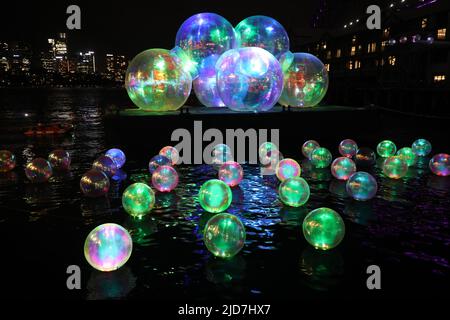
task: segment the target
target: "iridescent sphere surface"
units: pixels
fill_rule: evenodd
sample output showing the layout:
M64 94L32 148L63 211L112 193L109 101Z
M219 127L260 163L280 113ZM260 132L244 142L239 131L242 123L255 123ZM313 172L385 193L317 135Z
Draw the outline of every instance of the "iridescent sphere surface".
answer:
M294 177L299 177L301 174L301 168L297 161L293 160L295 159L286 158L278 162L277 166L276 167L276 174L279 180L282 181Z
M230 161L225 163L220 167L218 174L219 179L227 184L228 186L233 187L237 186L242 181L243 177L243 171L242 166L238 163L234 161Z
M53 169L60 170L68 170L70 169L71 159L70 155L67 151L60 149L51 152L48 157L48 160Z
M412 149L414 153L418 156L426 156L430 153L432 149L432 145L431 144L428 140L424 139L417 139L412 145Z
M357 166L366 167L373 166L376 162L376 156L375 152L371 149L366 147L362 147L357 151L353 158L354 161Z
M356 172L356 166L354 162L350 158L344 157L340 157L335 159L332 163L331 168L331 172L334 177L339 180L348 180L351 175Z
M91 169L84 174L80 180L80 188L82 192L85 196L94 198L103 196L107 194L109 190L110 186L110 182L108 176L104 172L95 169Z
M356 200L360 201L364 201L372 199L376 195L378 187L377 183L374 177L368 173L360 171L355 173L351 175L347 182L346 186L346 190L349 195Z
M331 152L327 149L322 147L318 147L313 150L310 155L310 159L312 164L315 168L324 168L329 167L332 161L332 156Z
M327 70L324 64L315 56L307 53L294 53L291 63L283 61L287 58L284 55L279 62L283 65L284 77L284 86L282 94L279 100L279 103L284 106L299 107L313 107L319 104L325 96L328 89L329 79Z
M269 142L265 142L260 145L258 150L259 160L262 165L269 165L272 159L272 153L279 150L275 143Z
M322 250L329 250L335 248L343 240L345 233L345 225L343 220L337 212L329 208L319 208L310 212L305 218L302 225L303 233L307 242L317 249Z
M219 213L221 214L214 215L206 224L203 235L204 242L208 250L214 255L221 258L230 258L236 255L243 247L245 243L246 235L245 227L237 216L227 213Z
M254 112L270 110L277 102L281 94L283 87L283 74L280 64L276 58L266 50L254 47L229 50L219 58L216 66L217 70L217 86L220 97L226 106L235 111L247 111Z
M170 159L165 156L161 155L157 155L153 157L152 157L150 161L149 162L149 171L151 174L160 166L168 165L172 165L172 163Z
M52 168L50 164L46 159L41 158L38 158L34 159L26 165L25 170L26 177L32 182L35 183L40 183L47 182L50 177L52 176L53 172Z
M160 155L164 156L170 160L172 165L176 165L178 163L179 159L179 154L177 149L171 146L166 146L160 150L159 155Z
M119 225L111 223L107 223L96 227L90 232L85 241L84 248L84 254L87 261L92 267L100 271L107 272L116 270L123 266L127 262L131 255L132 251L132 238L126 229Z
M392 156L387 158L386 158L383 163L383 168L382 168L384 175L392 179L400 179L407 175L408 170L408 166L406 162L401 157L397 156Z
M226 107L220 96L218 91L217 84L217 79L216 74L217 72L215 67L219 57L218 55L211 55L203 60L200 65L198 72L198 76L193 82L193 86L195 94L198 99L200 103L207 107Z
M114 176L118 169L117 170L117 165L113 159L107 156L101 156L95 160L92 166L92 168L97 170L102 171L110 178Z
M152 184L154 188L161 192L170 192L176 188L178 184L179 179L177 171L171 166L160 166L152 173Z
M217 170L219 170L222 165L227 162L232 161L233 161L233 156L231 150L231 149L228 145L224 144L219 144L214 146L211 153L212 158L211 159L211 165Z
M381 141L377 146L377 152L379 156L384 157L388 157L393 156L395 155L397 151L397 147L396 146L392 141L388 140L383 140L385 141Z
M216 179L212 179L205 182L201 187L199 193L199 202L203 209L208 212L215 213L222 212L228 209L231 203L232 199L232 193L230 187L224 182L220 180Z
M342 141L341 141L339 145L339 152L342 156L346 157L351 158L355 155L358 149L358 145L357 144L354 140L350 139L346 139Z
M125 211L132 216L136 218L142 218L150 212L154 206L155 202L155 195L153 191L147 184L141 183L134 183L126 188L122 196L122 204Z
M407 164L409 166L414 166L417 162L418 159L416 154L414 153L412 148L406 147L404 147L397 151L397 156L398 156L404 160Z
M281 201L286 205L293 207L299 207L303 205L308 201L310 194L310 189L308 183L303 178L299 177L294 177L283 181L280 185L278 190L278 194Z
M307 140L302 146L302 154L303 154L305 158L310 159L312 151L320 146L318 142L314 140Z
M190 94L192 83L192 79L189 73L183 70L181 65L178 60L174 58L168 50L162 49L152 49L141 52L130 63L126 72L125 85L127 91L130 98L136 106L145 111L165 111L176 110L183 106Z
M436 175L441 176L449 176L450 174L450 155L448 154L441 153L434 156L432 158L429 163L430 170Z
M126 161L126 157L124 152L121 150L117 148L114 148L110 149L104 154L114 160L118 169L122 168Z
M16 162L15 155L11 152L7 150L0 150L0 173L8 172L14 169L16 165Z

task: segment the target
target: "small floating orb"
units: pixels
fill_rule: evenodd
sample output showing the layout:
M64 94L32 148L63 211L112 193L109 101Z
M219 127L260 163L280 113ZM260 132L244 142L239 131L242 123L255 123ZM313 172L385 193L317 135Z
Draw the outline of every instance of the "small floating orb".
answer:
M233 161L229 161L229 162L224 163L220 168L218 173L219 179L227 184L228 186L233 187L237 186L242 181L243 177L243 171L242 166L238 163Z
M147 185L143 183L134 183L126 188L122 196L122 204L125 211L132 216L139 219L145 216L151 211L154 206L155 202L155 195L152 189Z
M441 176L449 176L450 174L450 155L448 154L441 153L434 156L432 158L429 163L430 170L436 175Z
M392 141L388 140L383 140L385 141L381 141L377 146L377 152L379 156L384 157L388 157L393 156L396 154L397 148L395 144Z
M261 174L264 175L275 175L276 173L276 168L278 164L283 158L283 156L281 152L277 150L275 150L270 153L270 156L266 157L267 158L262 161L261 162Z
M360 201L364 201L372 199L376 195L378 187L377 183L374 177L368 173L360 171L355 173L351 175L347 182L346 187L347 192L350 196L356 200Z
M170 192L176 188L178 184L179 179L177 171L173 167L169 166L160 166L152 173L152 184L154 188L161 192Z
M417 139L412 145L412 149L414 153L418 156L426 156L431 152L432 148L432 146L430 142L425 139Z
M0 173L8 172L14 169L16 165L16 161L15 156L14 154L7 150L0 150Z
M301 174L301 168L297 161L288 158L282 160L278 162L276 169L276 174L279 180L283 181L289 178L295 177L299 177Z
M331 168L331 172L334 177L339 180L348 180L351 175L356 172L356 166L354 162L350 158L344 157L340 157L336 159L332 162Z
M50 177L51 177L53 173L52 168L49 162L46 160L42 158L36 158L27 164L25 170L26 177L32 182L35 183L40 183L47 182Z
M212 151L212 155L213 157L217 155L228 154L232 154L231 149L228 145L224 144L218 144L216 145L215 145Z
M92 267L100 271L107 272L116 270L123 266L127 262L131 255L132 251L132 238L126 229L119 225L111 223L107 223L96 227L90 232L85 241L84 248L84 254L87 261Z
M230 187L224 182L215 178L204 183L201 187L199 193L199 202L203 209L208 212L215 213L222 212L228 209L231 203L232 199L232 193Z
M273 152L278 151L278 148L274 143L270 142L265 142L260 145L260 146L258 150L259 158L261 164L264 165L269 165L271 161L271 156Z
M324 168L329 167L332 161L332 157L331 153L328 149L321 147L319 147L314 149L311 153L310 159L312 164L315 168Z
M361 166L366 167L373 166L376 162L376 156L375 152L371 149L366 147L363 147L359 149L358 150L354 157L354 161L357 166Z
M354 140L350 139L346 139L342 141L341 141L339 145L339 152L342 156L346 157L351 158L355 155L358 149L358 145L357 144Z
M401 157L397 156L393 156L385 159L383 164L383 168L382 169L384 174L388 177L392 179L400 179L406 176L406 175L408 171L408 166L406 162Z
M407 164L409 166L414 166L417 162L417 157L415 153L413 152L412 148L406 147L404 147L397 151L397 156L398 156L404 160Z
M165 156L161 155L157 155L153 157L152 157L150 161L149 162L149 171L151 174L160 166L168 165L172 165L172 163L170 159Z
M92 168L103 172L110 178L114 176L117 171L117 166L114 160L111 158L107 156L101 156L95 160L92 166Z
M60 149L59 150L55 150L50 153L48 157L48 160L53 169L60 170L68 170L70 169L71 159L70 155L67 151Z
M109 190L110 186L110 182L108 177L103 171L92 169L85 173L82 177L80 181L80 188L82 192L85 196L94 198L103 196L107 194Z
M104 154L114 160L118 169L122 168L126 161L126 157L124 152L122 150L115 148L109 150Z
M329 250L338 246L343 239L345 234L345 225L343 220L337 212L328 208L319 208L310 212L304 219L302 227L304 236L308 243L312 245L315 249L324 250Z
M312 151L320 146L318 142L314 140L309 140L305 142L302 147L302 153L307 159L311 159L310 158Z
M213 216L206 224L203 235L204 237L204 242L208 250L214 255L221 258L230 258L236 255L243 247L245 243L246 235L245 227L237 216L227 213L221 213Z
M171 163L173 166L177 164L179 160L179 154L177 149L171 146L166 146L160 150L159 155L161 155L167 157L171 162Z
M278 192L280 200L286 205L293 207L299 207L303 205L308 201L310 194L310 189L308 183L303 178L299 177L294 177L283 181L280 185Z

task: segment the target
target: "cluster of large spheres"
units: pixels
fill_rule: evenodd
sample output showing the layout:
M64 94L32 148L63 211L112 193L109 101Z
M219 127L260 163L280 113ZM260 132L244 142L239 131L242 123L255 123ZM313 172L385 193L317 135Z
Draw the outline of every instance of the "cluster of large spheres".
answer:
M125 84L129 97L138 108L145 111L172 111L180 108L186 103L192 88L200 103L207 107L227 107L234 111L251 112L269 111L277 102L284 106L297 107L311 107L317 105L325 96L328 86L328 73L323 63L316 57L307 53L291 53L288 33L279 22L267 16L251 16L241 21L235 28L223 17L214 13L200 13L190 17L183 22L177 33L174 46L171 50L159 49L149 49L138 54L129 64L125 80Z

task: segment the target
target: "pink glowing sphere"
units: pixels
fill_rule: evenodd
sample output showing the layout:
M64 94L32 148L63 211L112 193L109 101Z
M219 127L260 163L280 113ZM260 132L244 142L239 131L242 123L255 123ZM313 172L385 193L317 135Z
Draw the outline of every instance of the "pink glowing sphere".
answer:
M276 174L279 180L283 181L287 179L295 177L299 177L301 173L301 168L297 161L287 158L278 162L277 166L276 167Z
M348 158L352 158L356 153L358 149L358 145L357 144L354 140L350 139L344 139L339 145L339 153L343 156Z
M169 166L160 166L152 173L152 184L154 188L161 192L170 192L176 188L178 184L179 179L177 171L173 167Z
M239 185L243 178L243 170L240 164L236 162L232 161L228 161L221 166L218 173L219 179L226 183L228 186L233 187Z
M31 182L36 183L42 183L48 181L48 179L52 176L53 172L52 168L50 164L46 159L40 158L36 158L27 164L25 168L25 172L26 176Z
M179 159L179 154L177 149L171 146L166 146L160 150L159 155L165 156L166 157L170 160L172 165L176 165L178 163Z
M449 176L450 174L450 155L448 154L441 153L436 155L430 160L429 165L430 169L435 175L442 176Z
M353 160L349 158L345 157L340 157L336 159L332 162L331 168L331 172L334 177L339 180L348 180L352 174L356 172L356 166Z

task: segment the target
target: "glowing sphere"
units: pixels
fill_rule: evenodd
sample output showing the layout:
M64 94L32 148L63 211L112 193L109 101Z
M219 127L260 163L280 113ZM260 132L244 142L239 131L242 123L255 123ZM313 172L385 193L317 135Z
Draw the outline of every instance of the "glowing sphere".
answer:
M383 164L383 168L382 169L384 174L388 177L392 179L400 179L407 175L408 170L408 166L406 162L400 157L396 156L392 156L385 159Z
M328 89L329 79L327 70L323 63L315 56L307 53L295 53L291 62L285 62L286 58L284 54L280 61L283 66L284 78L284 88L279 101L280 104L285 106L300 107L312 107L318 105L325 96Z
M417 157L415 153L413 152L412 148L406 147L404 147L397 151L397 156L398 156L404 160L407 164L409 166L414 166L417 162Z
M250 111L254 112L270 110L277 102L281 94L283 87L283 73L279 62L273 55L261 48L251 47L230 50L223 54L219 59L216 66L217 70L217 86L220 97L227 107L235 111Z
M385 141L381 141L377 146L377 152L379 156L384 157L388 157L393 156L395 155L397 150L396 146L392 141L388 140L383 140Z
M278 162L276 169L276 174L279 180L282 181L294 177L299 177L301 174L301 168L297 161L288 158L282 160Z
M108 176L104 172L95 169L91 169L83 175L80 181L80 188L82 192L85 196L94 198L95 197L100 197L105 195L108 193L110 186L110 182Z
M240 164L236 162L232 161L231 161L224 163L220 168L218 173L219 179L227 184L228 186L233 187L239 185L243 178L243 170Z
M114 160L114 161L116 164L117 169L118 169L122 168L126 161L126 157L123 151L119 149L115 148L109 150L104 154L107 156Z
M441 176L449 176L450 174L450 155L448 154L441 153L434 156L432 158L429 163L430 170L436 175Z
M173 167L169 166L160 166L152 173L152 184L154 188L161 192L170 192L175 189L178 184L179 179L177 171Z
M308 201L310 194L310 189L308 184L303 178L299 177L294 177L283 181L280 185L278 192L280 200L286 205L293 207L299 207L303 205Z
M228 145L224 144L218 144L216 145L215 145L212 151L212 153L213 157L218 155L225 154L231 154L231 149Z
M46 160L42 158L36 158L27 164L25 168L25 172L26 176L31 182L36 183L42 183L47 181L51 177L53 173L52 168L49 162Z
M351 175L356 172L356 166L354 162L350 158L344 157L340 157L336 159L332 162L331 168L331 172L333 176L337 179L342 180L348 180Z
M194 80L193 85L194 91L196 96L200 102L207 107L225 107L224 103L220 97L217 87L216 69L215 66L219 57L220 56L215 55L211 55L203 60L199 68L198 77Z
M107 156L101 156L95 160L92 166L92 168L103 172L110 178L114 176L117 171L117 165L113 159Z
M204 242L208 250L214 255L221 258L230 258L236 255L243 247L245 243L246 235L245 227L237 216L227 213L221 213L213 216L206 224L203 235L204 237Z
M302 226L304 235L307 242L317 249L324 250L334 249L343 240L345 233L345 225L343 220L339 214L333 210L328 208L319 208L310 212L305 218Z
M320 146L318 142L314 140L309 140L305 142L302 147L302 153L306 158L310 159L312 151Z
M328 149L321 147L319 147L314 149L311 153L310 158L312 165L316 168L324 168L328 167L331 163L332 161L332 157L331 153Z
M150 161L149 162L149 171L151 174L160 166L171 165L172 163L170 159L165 156L161 155L157 155L153 157L152 157Z
M354 157L354 161L357 166L368 167L374 165L376 162L376 156L375 152L371 149L366 147L361 147L363 148L358 149Z
M222 212L228 209L231 203L232 199L232 195L230 187L224 182L215 178L204 183L201 187L199 193L199 202L203 209L208 212L215 213Z
M16 160L14 154L7 150L0 150L0 173L8 172L14 169L16 165Z
M136 106L145 111L166 111L179 109L186 101L190 94L192 83L192 79L189 73L183 70L181 64L171 54L168 50L160 49L151 49L140 53L131 61L126 72L125 85L130 98Z
M127 262L131 255L132 251L132 238L126 229L119 225L111 223L107 223L96 227L90 232L85 241L84 248L84 254L86 259L91 266L97 270L107 272L119 269L121 267Z
M62 170L68 170L70 169L71 159L70 155L67 151L59 149L60 150L55 150L50 153L48 157L48 160L53 169Z
M412 149L414 153L418 156L426 156L431 152L432 148L432 146L430 142L425 139L417 139L412 145Z
M347 182L346 186L346 190L349 195L356 200L360 201L364 201L372 199L376 194L378 187L377 183L374 177L368 173L364 172L357 172L350 176Z
M122 196L122 204L125 211L132 216L136 218L141 218L146 215L151 211L154 206L155 202L155 195L152 189L147 185L143 183L134 183L126 188Z
M289 50L289 38L287 33L283 26L279 22L272 18L265 16L252 16L243 20L237 25L235 29L238 40L241 47L258 47L266 50L279 59L281 55Z
M276 168L278 164L283 158L283 156L280 151L276 150L274 150L269 153L271 154L261 161L261 173L264 175L272 175L276 174Z
M166 157L170 160L172 165L176 165L178 163L179 159L179 154L177 149L168 145L160 150L159 155L165 156Z
M270 142L265 142L260 145L260 146L258 151L260 163L263 165L269 165L272 159L272 153L279 150L278 149L278 148L274 143Z
M346 139L342 141L341 141L339 145L339 152L342 156L346 157L351 158L355 155L358 149L358 145L357 144L354 140L350 139Z

